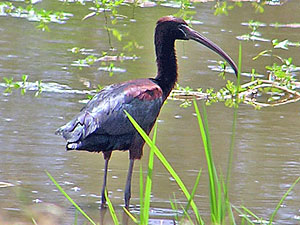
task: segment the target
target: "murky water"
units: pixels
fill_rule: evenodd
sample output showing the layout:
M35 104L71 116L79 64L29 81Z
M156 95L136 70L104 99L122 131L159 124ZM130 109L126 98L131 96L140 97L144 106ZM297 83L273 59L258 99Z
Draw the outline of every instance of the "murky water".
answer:
M22 97L18 90L10 94L3 94L4 88L0 87L1 94L0 105L0 182L11 182L15 187L0 188L0 217L23 219L30 205L36 211L40 204L55 204L64 215L57 224L72 224L75 217L75 210L56 188L47 176L45 170L49 171L68 193L95 221L105 224L112 224L108 211L99 213L99 194L101 189L104 163L102 155L82 152L64 152L64 139L54 135L55 129L71 119L83 106L79 101L85 99L86 95L44 92L37 99L30 90ZM111 78L105 71L98 71L99 63L81 70L71 66L73 61L85 57L67 50L76 47L92 49L99 54L109 48L107 35L103 27L103 17L92 18L82 22L81 18L89 12L87 8L77 5L66 5L60 9L75 14L65 25L50 24L51 32L42 32L35 29L35 24L22 19L7 17L0 17L0 78L11 77L21 81L21 74L29 74L29 81L41 80L45 83L50 82L67 85L75 90L85 90L87 83L92 87L143 77L154 77L156 70L153 40L153 30L157 19L162 16L175 13L177 9L162 7L135 10L135 23L126 19L119 21L118 29L129 34L123 41L135 40L144 48L135 50L129 54L135 54L140 58L134 61L115 62L115 66L127 70L123 73L116 73ZM240 105L237 115L237 128L230 186L230 200L236 206L244 205L259 216L268 219L281 198L291 185L300 176L300 110L299 103L282 106L255 110L252 106ZM179 108L180 102L170 100L163 108L159 118L157 143L159 147L181 177L188 188L192 188L199 169L203 170L199 187L195 199L201 214L209 222L208 180L206 164L198 127L193 108ZM285 23L300 22L300 3L296 0L289 2L282 6L265 6L265 14L256 14L249 4L245 3L243 7L234 9L228 16L213 16L213 3L198 4L194 18L204 24L192 26L224 49L237 62L239 41L235 37L249 32L248 28L240 23L254 19L268 24L276 22ZM208 68L212 60L219 60L218 56L194 42L177 42L177 51L180 77L178 82L183 86L210 88L218 88L225 85L225 81ZM175 197L178 202L186 202L185 197L160 163L156 159L155 164L152 203L152 224L161 224L159 218L164 219L164 224L172 224L174 213L171 209L170 200ZM220 103L207 107L210 131L216 166L225 172L228 158L233 114L233 110ZM134 224L126 216L122 216L123 192L128 165L128 153L114 152L110 164L108 186L110 197L123 224ZM274 58L266 57L256 61L250 59L263 50L273 48L270 42L243 42L243 71L248 72L255 67L258 73L266 74L265 65L273 64ZM276 218L277 224L299 224L300 208L300 185L298 184L283 203ZM295 41L299 41L299 28L275 28L267 26L259 29L264 38ZM145 146L144 158L135 164L132 192L132 212L138 212L139 198L139 163L146 169L148 150ZM287 50L275 50L283 57L292 57L295 65L300 65L299 48L291 47ZM45 1L39 4L45 8L61 7L61 3L54 1ZM132 16L132 8L123 5L120 10L124 15ZM118 50L122 45L114 40L113 44ZM86 221L79 215L79 223ZM243 78L244 83L250 78Z

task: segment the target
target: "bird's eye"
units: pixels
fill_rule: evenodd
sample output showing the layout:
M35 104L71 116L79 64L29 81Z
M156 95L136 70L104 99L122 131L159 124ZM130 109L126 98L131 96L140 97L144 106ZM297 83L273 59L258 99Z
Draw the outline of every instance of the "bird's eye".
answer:
M183 25L180 25L178 28L178 30L182 33L183 37L183 39L188 39L187 36L187 34L186 33Z

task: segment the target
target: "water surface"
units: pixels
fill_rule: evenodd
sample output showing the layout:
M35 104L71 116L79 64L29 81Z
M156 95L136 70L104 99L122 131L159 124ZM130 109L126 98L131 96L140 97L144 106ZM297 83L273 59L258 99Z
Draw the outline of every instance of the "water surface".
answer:
M108 212L99 212L100 194L104 163L102 155L83 152L65 152L64 141L61 137L53 135L55 130L73 117L84 105L78 101L86 99L86 95L46 92L37 98L29 90L23 97L17 90L10 94L3 93L4 88L0 87L1 94L0 105L0 181L14 183L15 187L0 188L0 215L23 220L26 208L49 203L57 205L66 215L57 223L62 224L73 224L75 211L71 205L57 190L44 171L49 171L75 201L97 222L105 224L112 223ZM81 69L71 66L73 61L85 57L67 50L76 47L91 49L100 54L109 49L107 33L103 28L104 20L102 16L80 21L89 12L87 8L77 5L64 5L62 9L75 15L65 24L50 24L51 32L41 32L35 28L35 24L22 19L0 16L0 78L11 77L20 81L22 74L28 74L31 81L41 80L45 83L50 82L67 85L74 90L94 89L98 84L102 86L131 79L154 76L156 72L153 38L153 32L156 20L162 16L175 13L177 9L161 7L134 10L136 23L126 19L119 21L117 28L130 34L123 41L135 40L143 47L127 54L136 54L140 59L120 62L115 62L115 66L125 69L125 73L116 73L111 78L107 72L97 70L100 64ZM237 111L237 127L230 185L230 200L236 206L244 205L259 216L267 220L283 195L300 174L300 112L299 103L257 110L251 106L242 104ZM159 119L157 144L187 186L191 190L199 170L203 171L195 200L205 220L209 221L208 179L206 162L193 107L185 109L179 107L180 102L169 100L162 110ZM235 37L249 32L249 28L240 24L251 19L258 20L267 24L276 22L289 23L300 21L298 1L291 1L282 6L265 6L265 14L256 14L249 4L245 3L243 7L234 9L228 16L213 16L213 3L197 4L195 19L204 23L193 27L215 42L237 61L239 41ZM208 68L212 60L221 60L214 53L194 42L176 42L180 77L178 82L183 86L190 86L194 88L219 88L225 85L225 81ZM156 159L155 164L151 206L152 210L153 224L161 222L156 218L163 219L164 224L172 223L174 213L171 209L170 200L175 197L178 202L187 203L186 199L168 173ZM212 144L216 166L225 173L227 166L233 117L233 109L225 107L223 102L207 107ZM115 151L109 165L108 189L110 197L117 210L120 220L122 217L123 192L128 166L128 153ZM254 67L259 74L267 74L265 66L277 61L270 57L265 57L255 61L251 59L261 51L273 48L270 42L242 42L243 52L243 71L248 72ZM275 219L278 224L299 224L300 208L300 185L297 185L284 202ZM285 28L275 28L267 26L259 29L264 38L295 41L299 41L299 29ZM146 168L149 148L145 147L144 158L135 164L132 186L132 212L139 212L139 164ZM295 65L300 65L299 48L291 47L287 50L275 50L283 57L292 57ZM42 1L41 7L49 8L62 7L57 1ZM122 6L119 12L131 17L132 9L127 6ZM122 49L122 44L113 39L113 44L116 49ZM234 75L227 75L228 79L235 80ZM247 82L249 78L244 77L241 82ZM79 224L85 221L80 215ZM126 223L126 216L121 223Z

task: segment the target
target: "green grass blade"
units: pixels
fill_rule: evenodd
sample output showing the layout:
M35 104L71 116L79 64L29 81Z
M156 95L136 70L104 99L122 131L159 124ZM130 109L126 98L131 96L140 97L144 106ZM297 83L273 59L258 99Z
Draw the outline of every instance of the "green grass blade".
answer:
M239 46L239 54L238 69L238 73L237 82L238 92L240 89L240 79L241 73L242 57L242 45L240 41Z
M144 206L144 199L143 195L144 191L143 182L143 172L142 165L140 162L140 220L142 224L144 220L144 212L143 214Z
M188 211L190 206L191 200L194 199L194 196L196 192L200 179L202 170L200 170L198 174L193 188L191 194L191 198L188 202L187 207L186 205L185 211Z
M45 171L48 176L58 189L66 198L66 199L70 201L73 206L86 218L91 224L96 225L96 223L81 209L74 201L62 188L52 176L48 171Z
M74 221L74 225L77 225L78 223L78 210L75 210L75 216Z
M125 112L126 114L129 119L133 125L137 130L152 150L153 148L154 153L162 163L167 170L170 174L175 180L188 200L190 199L190 195L187 189L184 184L180 178L157 147L155 146L153 142L148 136L145 132L139 125L131 116L126 110ZM202 219L199 214L198 209L193 200L191 202L191 206L200 225L204 223Z
M32 217L31 219L34 225L38 225L34 218Z
M105 196L107 203L110 213L115 225L119 225L120 224L116 215L116 213L112 204L108 196L107 190L105 188Z
M148 169L148 170L146 182L144 204L144 210L143 215L144 213L144 218L145 224L148 224L149 217L150 201L151 192L152 186L152 176L154 160L154 151L151 147L149 154ZM156 123L154 128L153 139L153 143L154 145L156 141L157 129L157 123Z
M233 205L232 204L232 208L234 208L234 210L238 212L240 216L241 215L242 216L244 220L245 220L249 223L253 225L255 224L250 220L246 214L239 209Z
M217 214L217 219L216 217L218 224L221 224L222 219L223 221L224 215L224 210L223 212L224 207L224 203L225 203L222 198L222 191L221 182L217 182L216 186L217 188L217 211L218 209Z
M226 184L226 182L223 177L223 175L222 174L221 179L223 191L223 193L222 198L223 196L222 203L223 201L222 208L222 216L224 220L227 216L227 218L232 220L228 220L231 221L231 224L235 224L235 220L232 211L231 204L228 197L228 188ZM228 215L225 214L227 213Z
M209 144L210 143L208 139L207 132L204 127L200 113L195 98L193 101L195 110L197 117L200 131L204 148L207 162L209 176L210 192L210 199L211 215L211 219L213 223L216 222L217 214L217 199L216 194L215 179L216 175L214 165L213 163L210 149Z
M236 128L237 114L237 107L235 107L234 110L234 114L232 128L232 132L230 144L230 150L229 154L227 167L226 182L226 183L227 188L229 183L231 171L232 166L233 152L235 141ZM237 83L238 93L240 89L240 78L241 74L242 56L242 46L240 41L239 46L239 52L238 71ZM227 193L224 194L227 195Z
M178 213L178 207L175 196L175 193L173 193L174 195L174 203L172 199L170 199L170 203L172 210L176 212L175 215L175 221L179 222L180 225L180 223Z
M186 211L184 207L182 207L182 209L184 213L185 217L187 217L189 222L188 224L192 224L190 225L194 224L190 216L187 211ZM184 224L186 224L185 222Z
M219 182L215 166L214 165L212 153L212 149L211 145L209 129L208 122L207 114L206 109L204 102L202 102L203 118L204 132L205 130L207 145L208 151L207 151L209 158L209 162L211 165L213 174L214 174L215 181L215 185L219 183ZM200 118L201 118L201 116L199 110L198 110ZM194 100L195 102L196 104L196 100ZM197 107L197 104L196 105Z
M230 221L232 225L236 225L235 219L234 216L232 209L232 207L230 203L230 202L227 201L227 209Z
M279 209L282 204L282 203L290 192L291 192L295 185L300 181L300 177L299 176L297 180L296 178L296 180L291 186L281 199L277 205L275 209L270 218L269 223L271 225L273 221L273 220L277 213Z
M134 223L138 224L139 223L137 219L128 211L128 208L127 210L124 206L123 209L126 213L132 220Z
M262 219L260 218L250 210L244 206L242 206L242 209L247 213L252 216L257 220L258 220Z
M227 166L226 182L226 186L228 187L230 179L231 172L232 166L233 157L233 153L235 141L236 130L237 112L237 108L234 108L234 114L233 118L232 131L230 143L230 147ZM228 194L226 193L225 193L226 195Z

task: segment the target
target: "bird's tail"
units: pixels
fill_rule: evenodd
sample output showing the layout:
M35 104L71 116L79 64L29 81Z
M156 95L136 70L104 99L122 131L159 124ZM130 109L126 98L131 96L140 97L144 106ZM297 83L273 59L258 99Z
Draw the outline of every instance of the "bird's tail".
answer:
M63 135L63 132L64 126L63 126L59 128L55 131L55 135Z
M63 126L57 129L55 132L56 135L62 135L68 143L74 143L79 141L81 137L85 135L85 129L84 125L80 123L80 121L76 118Z
M62 135L67 142L66 146L66 150L92 150L95 148L94 144L92 140L97 139L96 142L99 142L96 135L90 138L92 139L86 139L87 137L97 129L96 122L93 117L89 113L85 112L83 112L78 115L72 120L63 126L59 128L55 131L55 134L60 135Z

